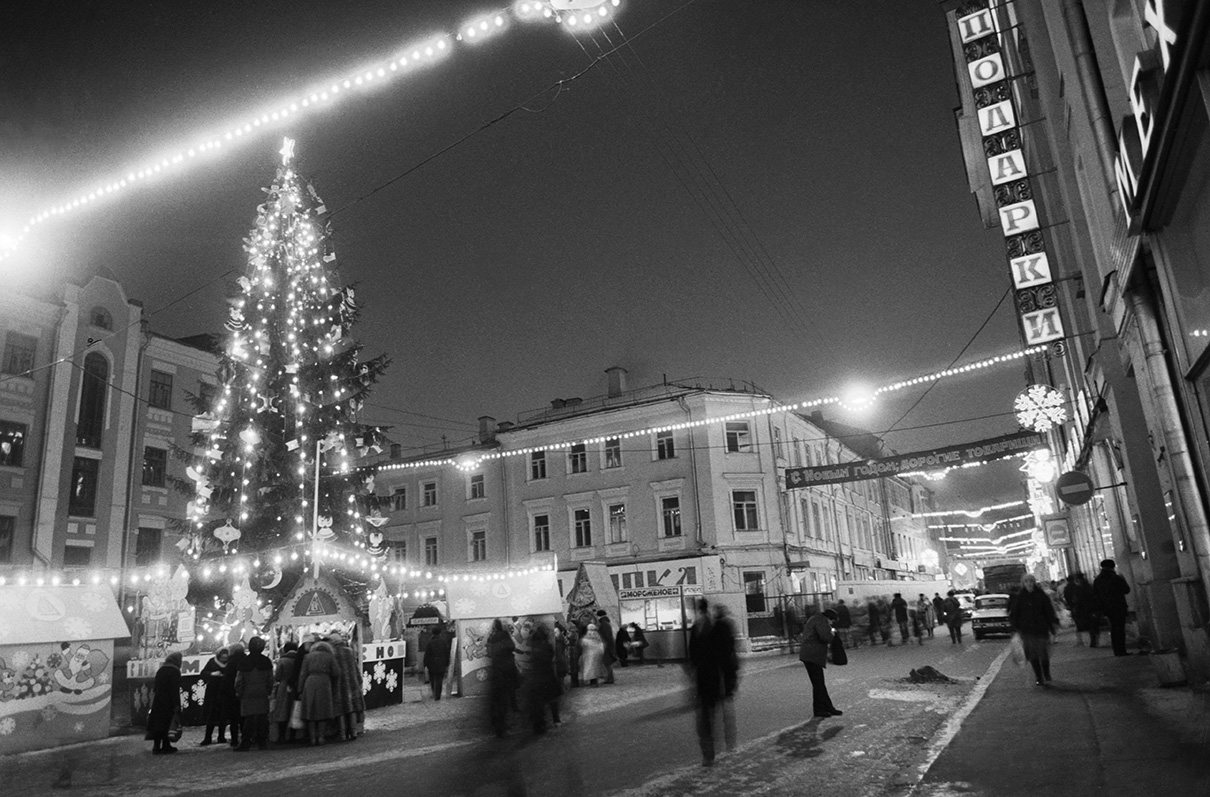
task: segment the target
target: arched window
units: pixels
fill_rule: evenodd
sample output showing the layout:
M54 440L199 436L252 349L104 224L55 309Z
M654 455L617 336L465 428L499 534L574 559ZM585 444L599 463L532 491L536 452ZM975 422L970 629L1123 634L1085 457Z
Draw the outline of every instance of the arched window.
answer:
M77 444L85 447L100 448L105 418L108 370L108 363L104 355L94 352L85 356L83 382L80 397L77 431Z
M96 306L90 310L90 325L108 330L113 328L112 316L104 307Z

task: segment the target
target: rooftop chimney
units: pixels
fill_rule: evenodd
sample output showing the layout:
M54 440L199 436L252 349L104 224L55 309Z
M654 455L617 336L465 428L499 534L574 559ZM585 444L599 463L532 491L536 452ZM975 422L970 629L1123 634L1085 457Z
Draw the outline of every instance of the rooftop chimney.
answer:
M512 429L515 423L508 421L502 421L497 424L497 432L506 432Z
M481 416L478 418L479 426L478 441L481 443L487 443L494 439L494 431L493 427L495 423L495 418L490 416Z
M563 409L566 403L563 399L557 398L551 401L551 405L552 409L558 410Z
M620 366L613 366L604 370L608 377L608 383L607 396L611 398L620 396L626 392L626 369Z

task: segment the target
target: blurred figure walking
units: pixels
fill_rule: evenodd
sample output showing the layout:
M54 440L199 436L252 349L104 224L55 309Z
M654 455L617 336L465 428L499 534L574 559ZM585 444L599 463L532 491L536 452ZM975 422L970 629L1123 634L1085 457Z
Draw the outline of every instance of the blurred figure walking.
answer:
M434 700L441 700L445 679L450 663L450 639L446 632L444 624L438 624L425 649L423 664Z
M543 734L546 730L545 714L549 707L553 724L556 728L561 724L559 712L559 699L562 693L561 680L557 673L556 653L551 633L544 624L538 623L534 628L529 641L529 654L530 666L524 681L525 703L529 713L532 729L535 734Z
M1093 586L1098 608L1109 620L1112 646L1114 655L1119 656L1129 655L1125 645L1125 624L1128 612L1126 595L1130 593L1130 587L1124 578L1116 572L1116 563L1111 558L1101 561L1101 573L1094 579Z
M508 713L516 703L516 691L519 685L519 674L515 659L515 643L500 618L496 618L493 622L487 641L487 652L490 662L489 716L492 729L497 736L502 737L508 733Z
M1010 604L1010 622L1013 628L1020 636L1026 660L1030 662L1036 678L1036 685L1044 686L1051 681L1050 664L1051 638L1058 630L1058 620L1052 600L1037 584L1035 576L1027 573L1022 579L1021 589Z

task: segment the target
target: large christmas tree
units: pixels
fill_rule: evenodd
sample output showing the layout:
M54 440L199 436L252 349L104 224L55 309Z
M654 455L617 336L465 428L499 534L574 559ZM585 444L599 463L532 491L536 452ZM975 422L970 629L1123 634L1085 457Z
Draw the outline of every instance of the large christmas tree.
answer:
M293 162L293 141L287 139L267 200L257 208L256 224L245 244L249 268L233 288L226 345L220 361L218 394L207 399L195 424L195 446L203 453L189 474L196 484L190 515L195 551L262 552L321 541L364 547L364 497L370 492L366 477L352 466L357 453L380 448L382 430L356 422L357 411L387 363L385 355L361 361L362 346L348 336L360 313L351 287L340 286L325 207L312 186L298 175Z

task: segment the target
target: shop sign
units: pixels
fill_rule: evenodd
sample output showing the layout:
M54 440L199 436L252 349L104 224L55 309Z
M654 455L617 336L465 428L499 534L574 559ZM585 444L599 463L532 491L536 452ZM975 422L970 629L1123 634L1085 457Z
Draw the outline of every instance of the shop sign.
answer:
M370 662L404 658L406 642L402 641L387 642L366 644L362 644L362 662Z
M703 594L701 585L684 585L682 586L634 588L618 590L619 600L655 599L666 598L678 598L682 596L699 596Z
M1165 79L1174 60L1174 52L1178 43L1177 22L1184 15L1185 0L1147 0L1144 13L1145 29L1149 29L1156 39L1153 47L1137 54L1134 60L1128 92L1132 115L1124 119L1119 129L1118 153L1115 159L1115 176L1123 212L1128 220L1137 216L1134 208L1142 174L1154 168L1151 146L1155 138L1155 123L1160 111L1159 102Z

